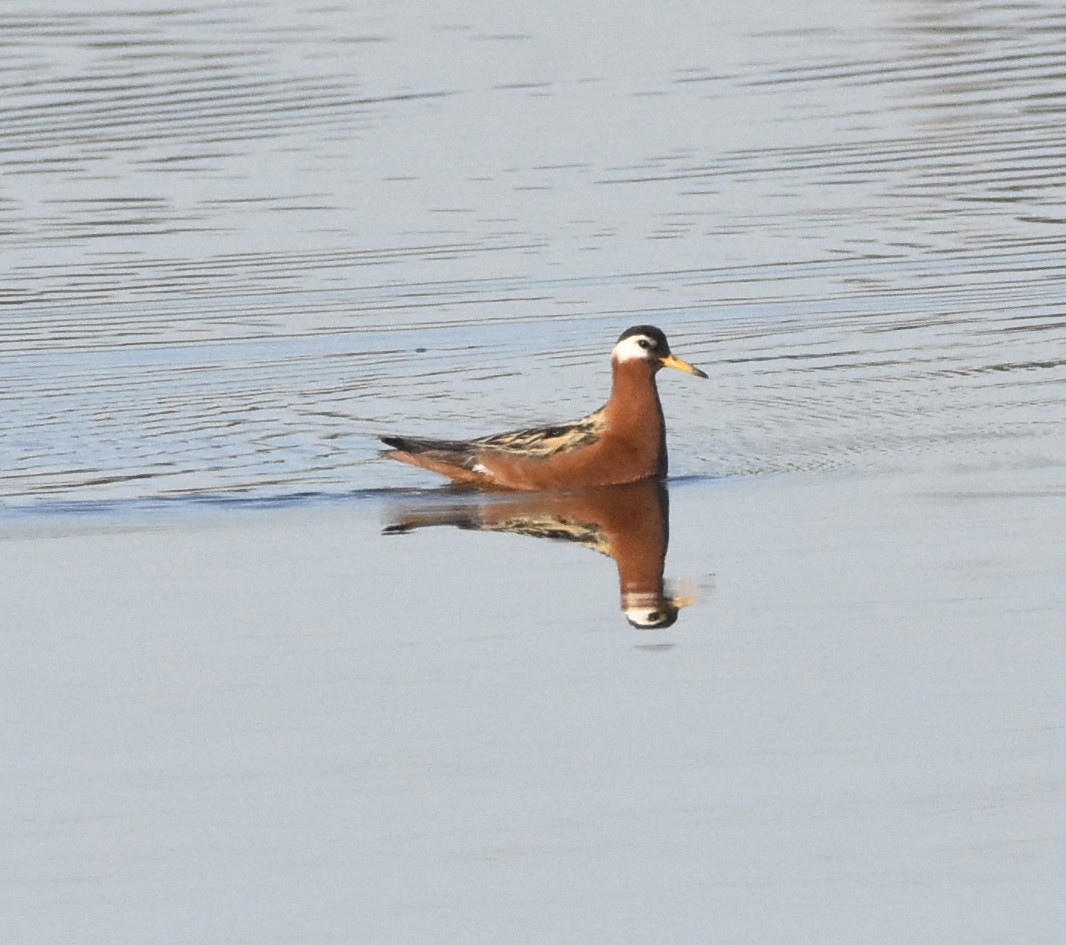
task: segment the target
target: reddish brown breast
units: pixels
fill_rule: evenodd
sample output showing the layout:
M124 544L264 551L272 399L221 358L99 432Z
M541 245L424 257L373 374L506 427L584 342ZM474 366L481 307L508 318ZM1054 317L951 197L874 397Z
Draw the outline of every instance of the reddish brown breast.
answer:
M543 458L537 458L499 452L486 452L477 458L491 483L503 488L532 491L536 490L622 484L667 474L667 457L663 416L655 382L656 366L645 362L614 363L611 397L605 408L606 430L595 443Z

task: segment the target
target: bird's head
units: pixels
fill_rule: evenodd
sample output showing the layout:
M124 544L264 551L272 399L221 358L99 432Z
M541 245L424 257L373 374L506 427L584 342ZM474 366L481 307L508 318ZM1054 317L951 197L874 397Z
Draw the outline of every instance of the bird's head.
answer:
M672 354L665 334L656 327L648 325L633 326L622 333L612 351L612 363L619 365L635 362L643 362L651 366L652 370L656 371L662 367L670 367L706 379L708 374Z

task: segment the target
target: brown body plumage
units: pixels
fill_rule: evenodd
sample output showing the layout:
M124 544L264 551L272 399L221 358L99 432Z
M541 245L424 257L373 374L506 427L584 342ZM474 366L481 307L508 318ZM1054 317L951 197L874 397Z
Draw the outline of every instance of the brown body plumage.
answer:
M456 482L481 488L529 491L622 484L667 475L667 458L665 426L655 380L657 371L667 365L704 378L706 374L671 354L665 334L653 326L635 326L621 335L612 352L612 386L610 398L603 408L579 420L553 426L507 432L466 441L455 441L386 436L380 439L392 448L385 456L436 472Z

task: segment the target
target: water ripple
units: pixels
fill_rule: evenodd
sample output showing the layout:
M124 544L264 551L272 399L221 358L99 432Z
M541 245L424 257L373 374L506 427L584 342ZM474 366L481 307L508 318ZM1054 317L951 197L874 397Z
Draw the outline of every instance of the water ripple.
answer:
M814 9L794 28L767 29L753 17L710 29L708 9L685 28L605 44L589 23L549 36L531 22L438 22L401 4L374 14L355 4L308 6L261 1L43 14L26 2L0 11L0 161L11 185L0 198L6 267L0 279L0 498L10 507L218 498L222 501L355 492L424 479L376 457L376 432L475 433L578 414L598 406L607 391L606 349L627 324L654 321L715 380L704 388L662 378L675 474L685 477L1006 461L1063 465L1066 311L1062 305L1066 75L1060 67L1066 16L1050 1L1003 11L979 0L919 15L870 3L821 23ZM685 19L667 3L659 28Z

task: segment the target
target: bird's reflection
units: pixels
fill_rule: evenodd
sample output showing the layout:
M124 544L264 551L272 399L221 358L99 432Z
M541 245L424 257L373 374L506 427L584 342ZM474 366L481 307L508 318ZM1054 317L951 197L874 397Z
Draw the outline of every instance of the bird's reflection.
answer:
M617 567L622 611L631 625L641 629L664 629L676 623L679 610L692 600L668 594L664 587L664 568L669 536L668 492L660 481L651 479L630 484L551 493L529 493L503 499L483 496L476 503L414 504L394 510L385 534L398 534L433 525L450 525L465 529L512 533L574 542L612 557Z

